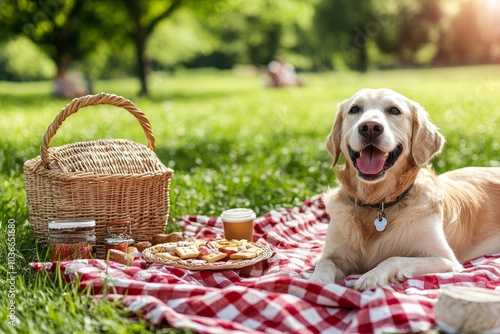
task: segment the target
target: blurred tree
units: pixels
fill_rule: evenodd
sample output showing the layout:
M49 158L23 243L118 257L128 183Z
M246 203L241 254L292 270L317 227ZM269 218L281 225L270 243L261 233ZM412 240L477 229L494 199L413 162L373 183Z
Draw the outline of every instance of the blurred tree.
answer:
M32 0L17 1L13 0L3 0L0 15L0 30L2 37L12 39L15 35L20 34L24 35L38 44L57 65L57 77L64 77L72 61L81 59L93 51L96 42L103 38L102 21L98 19L96 8L84 0L54 0L47 2Z
M368 67L367 42L374 37L372 36L378 33L377 22L376 18L373 14L372 0L322 0L316 5L315 24L316 33L321 36L322 50L328 50L332 53L340 53L349 67L359 71L366 71Z
M296 0L230 0L164 0L49 0L1 0L0 5L0 38L14 43L16 35L23 34L36 43L57 65L58 76L65 76L71 63L75 61L97 76L129 75L134 68L141 83L140 94L148 94L147 76L151 58L160 69L182 66L215 66L221 68L230 68L238 63L262 66L280 54L300 69L329 69L346 64L352 69L364 71L370 66L410 65L428 63L434 58L440 64L462 64L500 62L500 29L496 22L500 14L500 2L496 0ZM15 57L5 47L0 58L3 64L21 64L7 57Z
M53 61L29 39L23 36L19 36L0 44L0 80L17 81L22 81L45 80L54 78L56 71L55 65Z
M150 57L147 51L147 43L151 36L159 25L166 20L169 19L182 8L195 9L204 13L204 17L208 17L215 14L218 8L226 2L221 0L221 1L214 2L210 0L171 0L167 1L147 0L107 0L97 2L108 7L108 12L118 10L122 7L126 9L127 14L123 21L115 21L113 32L121 31L126 33L127 40L132 41L135 50L136 70L136 74L140 81L140 88L139 95L145 96L149 94L149 91L147 78L150 71ZM175 48L175 45L161 45L161 52L170 52L166 47Z
M109 49L113 49L110 53L125 49L130 40L135 48L137 75L141 83L140 95L148 95L147 77L149 66L149 60L146 50L146 44L149 37L160 22L172 16L182 6L193 7L207 15L211 15L216 7L211 0L187 0L156 1L152 0L104 0L100 1L82 0L52 0L48 2L33 0L5 0L0 3L0 31L3 37L14 36L18 34L23 34L40 46L57 65L57 73L58 79L64 77L71 63L76 60L80 60L90 57L104 41ZM221 5L225 1L218 1L217 6Z
M84 61L97 50L104 40L111 48L118 49L125 36L123 30L112 31L119 21L122 25L126 18L126 10L107 5L105 1L61 0L42 1L30 0L17 1L13 0L6 0L1 2L0 19L0 32L6 32L0 35L10 41L14 40L16 35L26 36L45 52L56 65L57 70L54 82L54 94L63 97L73 97L83 95L91 91L92 87L90 76L90 67L83 68L86 79L86 83L80 76L68 76L68 71L75 62L85 65Z
M127 10L133 24L133 28L130 32L134 41L137 65L137 74L141 84L140 95L148 95L149 91L147 83L147 76L149 69L150 62L146 50L146 44L149 37L160 22L172 15L185 1L181 0L162 1L138 0L124 0Z
M500 17L500 2L495 0L467 0L462 2L455 15L451 16L446 24L442 29L439 44L439 50L435 61L440 64L458 65L473 64L495 63L500 61L500 27L497 22Z
M380 31L373 37L376 43L381 52L394 56L398 65L403 65L407 64L412 65L419 63L417 56L418 52L427 45L436 44L439 36L439 25L443 15L440 2L439 0L422 0L418 1L408 0L391 0L387 1L379 1L375 2L374 9L376 16L380 18ZM430 57L427 61L431 61Z
M305 65L311 62L305 59L300 46L301 41L297 32L309 30L314 12L314 4L317 0L302 1L298 0L277 1L271 0L255 0L251 1L233 0L220 9L217 16L208 17L200 12L195 13L206 18L201 22L214 36L218 36L218 41L214 47L214 54L225 54L227 60L236 59L238 62L257 66L266 65L278 55L284 56L294 63L301 63Z
M151 61L151 66L152 70L171 70L181 66L186 63L190 65L195 61L191 60L198 58L204 63L200 66L207 67L212 66L222 68L227 68L223 61L221 65L217 59L207 59L203 56L214 53L214 47L218 41L218 36L213 34L202 26L200 18L194 15L188 7L182 7L175 15L159 24L148 40L147 44L146 51ZM232 67L233 62L229 68Z

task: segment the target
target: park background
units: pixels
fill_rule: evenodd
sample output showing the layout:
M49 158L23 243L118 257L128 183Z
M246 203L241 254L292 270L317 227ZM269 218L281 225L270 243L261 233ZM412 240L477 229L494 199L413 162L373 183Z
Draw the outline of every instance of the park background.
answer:
M130 323L130 314L108 301L92 302L60 279L41 275L35 277L29 267L29 262L47 259L46 248L35 242L29 222L22 163L36 156L48 125L70 99L52 96L54 80L59 76L70 78L97 93L103 91L124 96L141 108L152 123L159 158L175 171L172 181L169 228L175 229L177 217L187 214L218 215L225 207L250 206L260 215L275 208L298 206L307 198L335 185L335 176L324 143L335 116L337 104L363 87L388 87L400 92L424 106L447 139L444 152L432 161L437 172L468 166L500 166L500 141L498 135L500 124L500 32L500 0L376 1L360 0L148 1L130 0L76 1L23 1L1 0L0 5L0 209L2 235L8 240L9 221L15 221L15 295L9 298L9 247L0 247L0 283L4 293L0 294L0 332L11 333L128 333L171 332L169 328L151 329L143 319ZM127 138L145 144L145 137L135 118L116 107L93 107L84 109L64 122L50 145L58 146L73 142L105 138ZM306 82L305 86L271 90L263 85L267 63L278 56L286 58ZM14 301L18 326L7 325L10 301Z
M310 72L352 70L364 72L377 69L485 64L498 64L500 60L500 28L497 21L500 16L500 6L497 0L386 0L311 0L307 1L291 0L276 1L268 0L245 1L241 0L180 0L166 1L114 0L92 1L74 0L70 1L54 0L25 1L3 0L0 4L0 80L19 81L43 80L66 75L75 69L89 80L136 76L141 82L140 94L149 94L147 75L154 72L174 72L180 69L206 67L229 69L244 65L259 69L278 56L284 57L300 71Z

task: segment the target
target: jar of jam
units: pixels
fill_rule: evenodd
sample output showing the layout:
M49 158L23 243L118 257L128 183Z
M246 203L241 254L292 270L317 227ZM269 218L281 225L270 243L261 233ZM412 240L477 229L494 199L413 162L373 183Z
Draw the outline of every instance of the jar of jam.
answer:
M89 259L95 257L95 246L96 242L95 231L95 221L86 219L75 219L73 220L57 220L49 222L48 227L48 240L50 252L50 257L52 261L69 261L75 259Z
M106 257L109 250L114 249L122 251L127 253L127 247L135 241L131 237L131 226L129 220L124 222L110 222L106 224L106 230L108 235L105 239L105 251Z

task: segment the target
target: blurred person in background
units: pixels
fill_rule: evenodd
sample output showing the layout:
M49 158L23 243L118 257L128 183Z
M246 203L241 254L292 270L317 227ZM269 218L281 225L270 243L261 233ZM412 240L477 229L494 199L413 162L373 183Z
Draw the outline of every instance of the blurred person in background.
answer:
M268 79L265 86L272 87L302 86L303 82L300 80L296 74L294 66L287 62L282 57L278 57L277 59L270 62L268 66Z

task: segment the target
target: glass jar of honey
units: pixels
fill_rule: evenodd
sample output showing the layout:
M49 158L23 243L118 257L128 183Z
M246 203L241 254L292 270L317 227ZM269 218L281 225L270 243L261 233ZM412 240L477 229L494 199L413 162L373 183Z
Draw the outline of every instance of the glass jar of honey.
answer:
M131 226L129 221L125 221L123 222L108 222L106 225L106 230L108 235L105 239L105 251L106 257L109 250L114 249L122 251L127 253L127 247L135 241L131 237Z
M69 261L75 259L89 259L95 257L95 246L96 242L95 231L95 221L86 219L76 219L72 220L55 220L48 223L48 239L50 255L50 259L53 261Z

